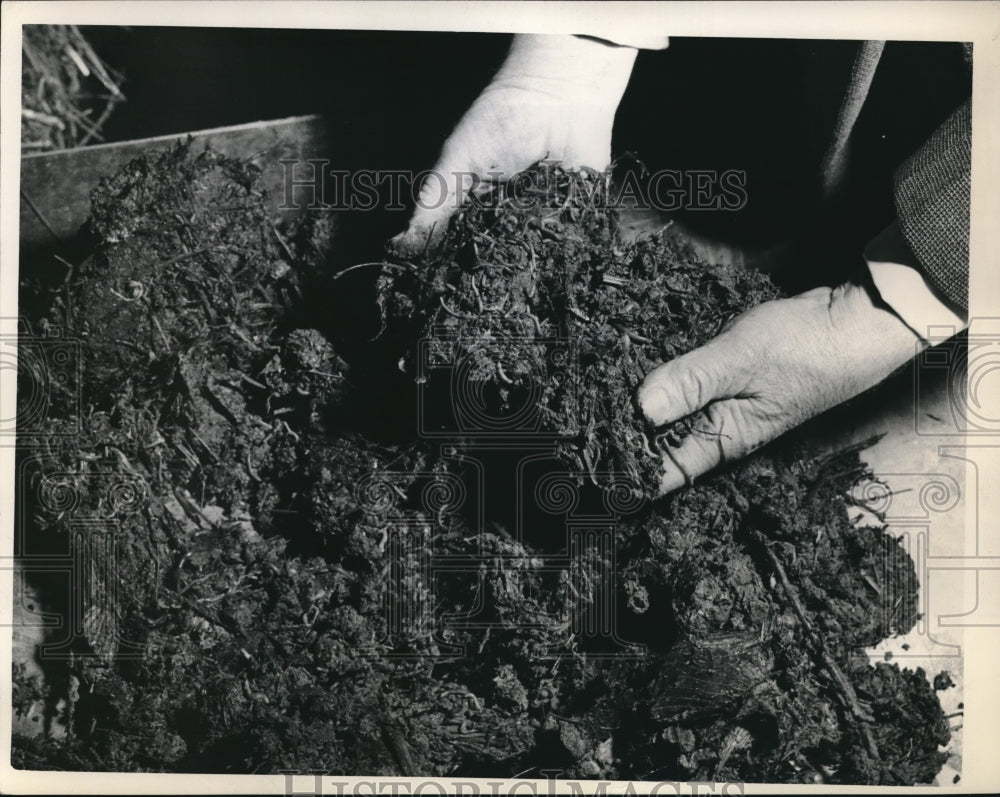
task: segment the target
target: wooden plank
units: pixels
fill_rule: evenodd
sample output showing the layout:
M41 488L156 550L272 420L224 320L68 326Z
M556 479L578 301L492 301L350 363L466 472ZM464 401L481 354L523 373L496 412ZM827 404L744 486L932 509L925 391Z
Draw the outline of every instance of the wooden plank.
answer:
M21 160L20 240L22 248L49 247L61 240L71 239L90 214L90 193L102 177L112 174L141 153L164 149L186 138L188 134L176 134L146 139L23 156ZM200 131L191 133L198 147L208 146L220 153L233 157L257 157L263 168L263 177L276 213L284 190L284 172L279 160L293 158L302 159L330 157L326 126L319 116L303 116Z

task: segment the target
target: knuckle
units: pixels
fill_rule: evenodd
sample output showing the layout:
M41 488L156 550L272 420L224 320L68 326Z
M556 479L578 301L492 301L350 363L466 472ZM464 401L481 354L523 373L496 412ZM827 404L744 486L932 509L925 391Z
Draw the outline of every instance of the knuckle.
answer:
M691 365L679 370L675 377L678 388L685 404L686 414L693 413L705 405L708 392L707 387L708 378L703 368Z

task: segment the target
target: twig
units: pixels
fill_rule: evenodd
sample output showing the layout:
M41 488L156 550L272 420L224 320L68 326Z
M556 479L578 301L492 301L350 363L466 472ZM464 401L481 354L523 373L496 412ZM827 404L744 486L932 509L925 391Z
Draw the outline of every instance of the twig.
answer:
M116 343L132 350L143 356L148 356L149 353L139 345L127 340L115 337L111 339Z
M650 344L654 342L651 339L632 330L615 324L615 328L622 334L628 337L630 340L646 344Z
M78 124L86 130L88 134L88 141L92 136L103 141L103 137L88 117L86 112L82 112L72 106L66 109L67 117L74 123Z
M251 463L251 455L249 451L246 455L244 463L249 476L254 482L261 483L262 479L261 478L254 469Z
M451 315L462 320L469 320L474 317L465 314L461 314L449 307L445 301L443 295L439 297L440 304L442 308Z
M170 342L158 319L156 315L151 312L150 316L162 339L163 339L164 343L168 350L170 349Z
M59 244L63 243L62 239L55 231L44 215L29 196L25 192L22 187L20 190L20 196L26 203L34 214L52 237L55 242Z
M877 760L882 760L869 724L875 719L860 707L855 690L846 676L827 651L824 642L812 625L796 590L789 580L780 560L771 548L769 542L760 532L752 531L751 536L762 548L768 557L774 569L776 576L806 632L810 635L822 663L829 673L846 707L858 721L869 753Z
M235 428L239 430L243 428L239 419L235 415L215 393L209 385L204 384L201 386L203 396L207 399L214 409L228 421Z
M434 237L434 233L437 227L437 222L434 222L428 231L426 239L421 254L421 259L426 260L427 253L430 247L431 242Z
M26 108L22 108L21 113L24 118L54 127L61 131L65 130L65 123L60 119L54 116Z
M103 126L113 111L117 102L116 98L110 97L101 114L94 123L95 131L103 127ZM83 146L90 142L91 138L95 135L103 140L103 136L98 133L88 133L80 142L79 146Z
M201 519L211 528L216 528L217 524L212 520L194 500L186 489L179 487L175 487L172 492L174 496L181 505L193 519Z
M156 267L161 267L173 264L180 261L199 255L215 251L240 251L234 246L224 245L218 246L209 246L186 252L158 263Z
M271 228L277 240L291 262L296 262L297 260L285 238L278 229L276 224L272 224Z
M383 740L393 757L402 774L407 777L413 777L417 775L417 769L414 764L407 742L398 728L392 727L388 721L381 723Z
M201 446L208 455L212 461L212 462L217 464L219 462L219 458L211 448L197 432L192 429L188 429L187 431Z
M396 264L384 262L369 262L350 266L340 271L330 279L334 280L338 279L347 273L363 268L376 267L396 269L405 273L409 271L406 267Z
M103 63L82 34L76 25L70 25L70 30L74 33L77 38L77 43L85 53L96 75L103 85L119 100L124 100L125 96L121 91L117 84L111 79L106 70Z
M475 279L475 275L473 273L470 277L471 286L476 299L478 312L482 313L484 309L482 298Z
M285 433L287 434L295 440L295 442L299 442L301 438L299 434L289 426L289 424L283 419L278 421L279 427L284 429Z
M659 459L660 456L653 448L648 437L645 432L641 432L640 434L645 452L655 459Z

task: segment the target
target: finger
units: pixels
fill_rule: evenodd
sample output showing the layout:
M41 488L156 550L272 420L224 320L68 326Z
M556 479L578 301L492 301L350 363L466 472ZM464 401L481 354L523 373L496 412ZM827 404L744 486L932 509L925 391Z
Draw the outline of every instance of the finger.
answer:
M588 168L600 172L607 170L611 162L610 129L606 135L587 135L567 147L560 160L562 167L569 171L580 168Z
M676 421L701 409L713 401L731 397L734 393L734 386L745 363L734 362L727 346L718 344L717 339L708 344L678 357L653 369L645 378L638 391L637 398L641 410L653 424L662 425Z
M447 227L449 218L464 204L469 193L478 182L471 170L459 168L455 159L443 157L435 167L423 177L416 201L416 206L410 220L407 230L393 238L388 246L395 252L403 256L410 257L421 253L430 248L442 237Z
M440 214L439 218L432 220L428 219L426 224L421 221L413 223L403 232L391 238L387 245L389 252L400 258L409 259L419 256L426 252L433 251L441 239L447 223L447 214Z
M661 496L686 485L720 465L739 459L759 445L747 441L763 436L751 419L742 416L737 407L737 399L711 405L696 423L691 433L683 439L678 446L666 449L663 474L660 486Z

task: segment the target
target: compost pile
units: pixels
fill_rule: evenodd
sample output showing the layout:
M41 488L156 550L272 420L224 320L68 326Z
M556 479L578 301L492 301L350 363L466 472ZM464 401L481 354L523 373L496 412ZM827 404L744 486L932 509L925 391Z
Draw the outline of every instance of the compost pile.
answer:
M256 169L187 144L133 162L94 191L91 226L100 243L93 256L33 298L36 331L57 328L83 342L83 384L51 398L46 427L21 434L32 544L64 549L71 538L87 552L81 636L47 678L50 709L65 698L66 739L14 738L15 763L25 768L127 771L270 773L289 769L381 775L540 777L540 770L562 769L566 777L908 784L932 781L944 759L948 725L924 672L868 663L860 649L910 629L917 619L915 569L905 549L882 529L848 521L848 492L867 472L855 449L826 458L794 438L662 500L654 500L662 453L698 426L695 419L662 431L646 428L632 400L646 370L708 340L732 315L778 294L761 275L699 263L680 241L658 235L627 246L620 240L604 176L540 166L516 198L501 189L454 218L441 246L413 261L397 258L331 274L325 268L331 225L311 219L284 231L271 225ZM561 485L539 500L555 532L535 538L501 512L483 517L466 499L480 482L475 447L499 428L516 458L521 437L549 457L541 482ZM573 493L581 507L605 506L614 531L609 544L580 544L555 568ZM612 606L614 636L587 633L580 616L601 599ZM20 711L40 687L20 670L14 675Z

